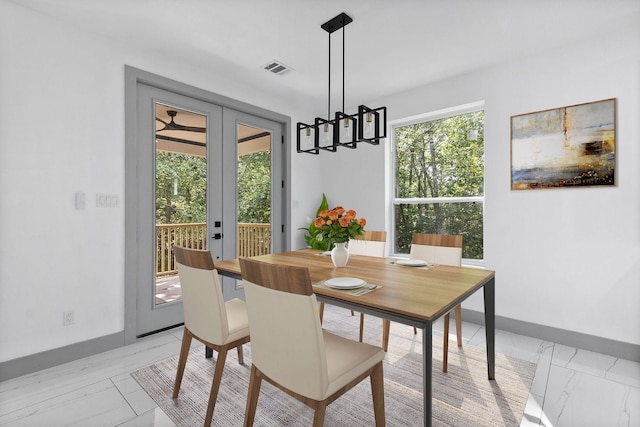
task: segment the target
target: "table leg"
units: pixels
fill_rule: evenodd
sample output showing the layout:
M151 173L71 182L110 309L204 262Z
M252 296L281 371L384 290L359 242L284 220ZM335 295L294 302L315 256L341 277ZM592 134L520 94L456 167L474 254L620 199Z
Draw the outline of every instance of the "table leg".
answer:
M484 285L485 324L487 353L488 375L489 380L495 380L495 279L493 278Z
M424 426L428 427L432 427L432 370L433 366L432 353L432 326L430 322L422 328L423 342L423 402L424 422Z

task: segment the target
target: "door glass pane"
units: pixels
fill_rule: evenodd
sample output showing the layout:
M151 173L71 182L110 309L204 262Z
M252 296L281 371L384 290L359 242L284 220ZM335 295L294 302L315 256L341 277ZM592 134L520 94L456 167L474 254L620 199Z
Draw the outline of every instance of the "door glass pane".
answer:
M271 138L271 133L260 129L245 125L238 125L238 230L238 256L251 256L267 254L271 253Z
M156 116L155 201L156 257L156 269L155 304L162 304L182 299L181 290L175 262L171 249L173 244L200 249L206 249L206 224L207 194L206 181L207 161L206 157L207 123L206 116L156 102L155 110Z

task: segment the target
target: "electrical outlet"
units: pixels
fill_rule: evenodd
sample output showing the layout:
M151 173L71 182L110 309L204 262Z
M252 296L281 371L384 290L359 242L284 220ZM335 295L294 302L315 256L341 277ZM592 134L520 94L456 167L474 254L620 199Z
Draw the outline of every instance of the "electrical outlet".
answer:
M66 311L64 312L63 313L63 326L68 326L74 324L74 312L72 311Z

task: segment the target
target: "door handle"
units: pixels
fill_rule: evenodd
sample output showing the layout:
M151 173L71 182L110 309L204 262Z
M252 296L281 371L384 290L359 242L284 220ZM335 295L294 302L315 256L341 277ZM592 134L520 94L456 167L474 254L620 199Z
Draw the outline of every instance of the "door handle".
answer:
M213 239L218 240L223 238L223 234L221 233L215 233L212 237Z

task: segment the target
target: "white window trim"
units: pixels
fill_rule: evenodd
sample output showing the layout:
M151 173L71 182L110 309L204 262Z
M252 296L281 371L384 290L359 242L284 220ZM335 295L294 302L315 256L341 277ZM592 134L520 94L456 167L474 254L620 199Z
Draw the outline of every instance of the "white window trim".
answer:
M420 204L427 203L425 204L436 203L452 203L479 202L484 203L484 196L471 196L469 197L452 197L430 198L395 198L391 200L394 205L405 204Z
M390 121L388 124L387 135L389 135L389 147L386 158L387 182L385 191L386 195L386 204L388 211L387 229L390 230L389 235L387 252L391 257L400 258L405 258L409 255L396 253L394 243L395 239L395 205L410 203L412 204L442 202L475 202L482 203L484 211L485 196L438 198L395 198L395 148L396 144L395 137L395 128L457 115L460 115L484 109L485 105L485 101L477 101L470 103L395 120ZM485 263L484 259L480 260L463 258L462 265L469 267L485 268ZM483 227L483 242L486 241L484 233L485 227ZM484 212L483 213L483 223L484 221Z

